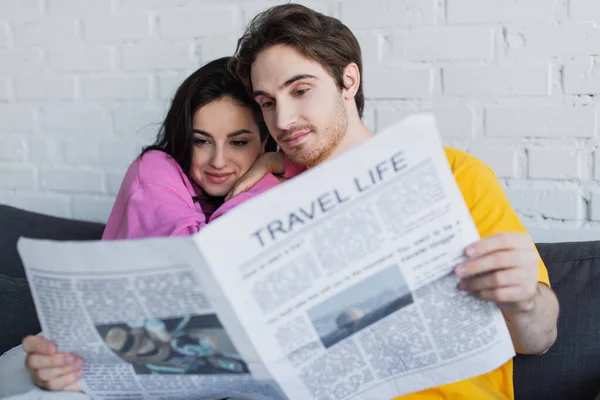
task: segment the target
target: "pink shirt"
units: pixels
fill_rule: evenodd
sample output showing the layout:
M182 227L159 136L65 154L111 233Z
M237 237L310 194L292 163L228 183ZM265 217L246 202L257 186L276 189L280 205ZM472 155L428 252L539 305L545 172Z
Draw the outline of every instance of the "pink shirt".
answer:
M273 174L267 174L249 190L235 197L216 208L209 203L194 201L193 197L202 195L202 191L190 181L177 162L164 152L152 150L135 160L126 173L101 239L107 240L161 236L180 236L194 234L207 224L237 205L279 184L279 180ZM286 159L286 177L293 177L302 171Z
M194 234L207 224L243 202L279 184L279 180L273 174L267 174L246 192L241 193L217 208L210 203L194 201L193 197L202 195L200 188L191 182L176 161L164 152L156 150L151 150L134 161L127 171L102 236L102 240L129 239L157 236L182 236ZM285 178L292 178L304 170L294 165L285 157Z

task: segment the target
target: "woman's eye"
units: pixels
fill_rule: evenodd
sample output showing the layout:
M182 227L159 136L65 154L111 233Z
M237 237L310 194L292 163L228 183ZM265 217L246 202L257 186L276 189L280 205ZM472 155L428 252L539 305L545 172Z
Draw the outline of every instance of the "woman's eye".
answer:
M210 142L206 139L200 138L194 138L193 143L196 145L204 145L209 143Z
M236 140L238 141L233 141L230 143L234 146L238 147L245 146L248 142L249 141L241 140Z

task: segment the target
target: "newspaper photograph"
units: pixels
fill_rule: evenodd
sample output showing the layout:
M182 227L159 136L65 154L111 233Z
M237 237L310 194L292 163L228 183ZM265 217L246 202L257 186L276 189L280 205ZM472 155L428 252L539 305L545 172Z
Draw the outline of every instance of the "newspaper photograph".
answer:
M453 267L463 259L464 248L480 238L448 165L433 116L417 115L404 119L364 143L239 206L190 237L94 242L58 242L22 239L18 243L44 334L58 345L59 351L74 352L84 358L84 377L79 386L96 399L206 399L230 397L246 399L380 399L391 398L490 372L511 359L515 353L504 319L497 306L459 290Z

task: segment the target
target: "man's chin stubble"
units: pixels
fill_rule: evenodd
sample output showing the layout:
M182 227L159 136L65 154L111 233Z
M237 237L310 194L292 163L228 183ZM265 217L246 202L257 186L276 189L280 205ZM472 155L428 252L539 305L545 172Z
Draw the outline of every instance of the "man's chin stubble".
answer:
M323 151L319 152L307 152L303 153L301 152L296 154L294 158L290 157L290 158L294 164L307 168L313 167L328 159L330 156L331 151L327 152L328 151Z

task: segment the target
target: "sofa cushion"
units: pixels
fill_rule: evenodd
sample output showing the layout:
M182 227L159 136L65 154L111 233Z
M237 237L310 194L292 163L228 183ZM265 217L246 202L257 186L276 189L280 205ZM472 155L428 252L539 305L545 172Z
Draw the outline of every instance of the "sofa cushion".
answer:
M98 223L79 221L63 218L54 217L27 211L4 205L0 205L0 249L2 256L0 260L0 274L16 278L24 278L25 276L20 257L17 251L16 244L20 236L34 238L60 240L96 240L101 238L104 226Z
M37 334L40 330L40 326L36 314L34 305L26 279L16 279L0 275L0 324L2 327L0 334L0 354L21 343L22 338L30 334Z
M0 204L0 255L0 319L0 354L20 343L24 336L39 333L40 328L33 302L25 276L23 266L15 244L21 236L33 238L60 240L91 240L100 239L104 228L102 224L78 221L62 218L53 217L23 210Z
M569 399L593 400L600 391L600 241L592 242L537 244L538 250L548 269L551 284L557 295L560 305L557 340L547 353L541 356L519 356L515 358L514 377L516 399Z

